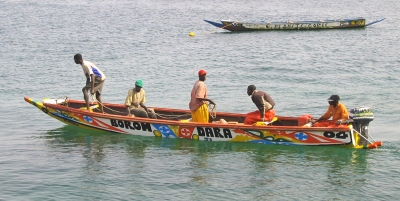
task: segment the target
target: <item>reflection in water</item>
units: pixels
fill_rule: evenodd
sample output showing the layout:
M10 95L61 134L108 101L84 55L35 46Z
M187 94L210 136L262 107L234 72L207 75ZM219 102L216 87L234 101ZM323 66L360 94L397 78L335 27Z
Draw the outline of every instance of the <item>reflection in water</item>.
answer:
M368 178L362 176L367 174L368 170L366 159L368 154L368 150L347 150L345 151L341 150L337 150L336 154L332 154L329 162L330 168L328 169L327 176L326 180L327 184L331 184L328 187L332 189L339 190L339 188L348 187L352 187L360 183L364 183L368 181ZM361 176L355 179L353 175Z
M174 139L126 135L80 129L70 126L65 126L58 129L47 131L46 142L51 152L62 156L68 154L80 153L83 158L81 168L90 176L99 176L110 171L114 168L133 176L123 176L123 180L127 182L139 182L143 188L135 193L145 193L146 184L142 183L150 178L152 185L168 186L172 183L180 188L211 189L216 193L221 185L231 186L232 192L219 192L225 195L229 195L239 190L252 192L248 197L252 199L262 199L268 196L278 197L283 194L290 194L295 200L297 195L304 195L304 191L318 190L331 193L342 188L359 186L367 181L364 175L369 171L367 163L368 150L358 150L342 147L316 146L291 146L267 145L244 143L214 142L195 141L183 139ZM192 191L190 199L207 199L202 191ZM300 184L302 191L298 191ZM355 173L358 178L353 178Z
M74 127L69 126L66 126L53 130L47 132L48 136L43 137L47 139L46 143L52 148L51 154L52 153L56 154L60 152L65 153L71 153L78 152L82 155L85 160L85 166L80 168L85 170L89 175L96 175L101 174L102 171L101 162L106 156L104 152L105 141L98 137L102 137L101 133L98 134L93 131L89 131L78 129Z
M274 196L278 197L284 194L292 195L294 199L298 199L297 194L300 195L306 191L314 191L319 188L325 192L334 192L345 187L353 188L358 185L363 184L366 180L367 165L366 156L369 150L358 150L341 147L313 146L314 147L298 146L269 146L255 149L248 154L249 169L247 177L249 177L250 189L260 189L261 186L264 190L255 192L251 196L255 199L261 199L267 196ZM315 199L315 195L308 195L312 198ZM353 176L357 174L357 179ZM322 195L320 199L324 199Z

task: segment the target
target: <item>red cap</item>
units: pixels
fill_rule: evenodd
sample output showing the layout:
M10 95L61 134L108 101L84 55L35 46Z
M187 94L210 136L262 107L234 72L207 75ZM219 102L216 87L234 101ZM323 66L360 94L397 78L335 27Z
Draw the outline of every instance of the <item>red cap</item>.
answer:
M206 71L202 69L203 70L199 70L198 75L205 75L206 73Z

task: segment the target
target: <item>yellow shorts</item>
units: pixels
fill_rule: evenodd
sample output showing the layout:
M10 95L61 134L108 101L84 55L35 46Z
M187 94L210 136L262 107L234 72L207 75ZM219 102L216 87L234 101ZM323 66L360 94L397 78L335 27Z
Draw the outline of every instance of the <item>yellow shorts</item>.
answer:
M192 118L192 122L199 122L208 123L209 121L209 113L207 104L204 104L201 106L193 112L192 110L191 114Z

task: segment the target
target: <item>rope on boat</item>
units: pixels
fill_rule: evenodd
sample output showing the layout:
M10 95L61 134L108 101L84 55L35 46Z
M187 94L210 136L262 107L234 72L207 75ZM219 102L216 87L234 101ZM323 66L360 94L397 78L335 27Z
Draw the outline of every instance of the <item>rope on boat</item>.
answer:
M110 108L106 106L96 99L95 95L93 93L92 98L92 100L95 101L103 107L111 111L122 114L125 112L121 112ZM98 109L98 108L99 107L95 108ZM104 110L103 111L105 114Z
M368 136L375 142L377 141L368 133Z
M156 113L156 116L167 119L172 119L170 118L177 119L178 119L192 114L189 113L177 115L172 115L160 114ZM216 104L210 104L208 101L207 105L209 109L209 113L212 118L215 119L216 117Z
M64 99L67 104L69 100L69 97L67 96L63 96L58 99Z
M178 119L185 116L192 115L188 113L179 115L170 115L160 114L156 113L156 116L159 117L160 117L164 119Z
M207 105L209 109L209 113L212 118L215 119L216 117L216 104L212 104L208 102ZM165 115L159 114L155 112L154 113L159 117L168 119L173 118L177 118L177 119L184 116L191 115L187 113L188 114L174 115ZM121 111L114 110L106 106L97 100L95 96L93 94L92 96L92 100L95 101L102 106L107 109L117 113L123 114L125 112L119 112ZM98 109L97 107L96 109Z
M373 142L372 142L360 133L358 131L354 129L351 130L356 133L360 136L366 140L371 144L373 144Z
M207 103L207 105L209 109L209 113L213 120L214 119L216 118L216 104Z
M69 105L69 97L67 96L60 96L62 97L57 97L59 98L55 99L56 101L56 105L57 103L58 105L57 100L62 99L65 101L62 103L60 103L60 104L68 107Z
M166 119L169 119L174 118L178 119L185 116L191 115L190 113L175 115L170 115L154 113L156 114L156 116ZM216 118L216 105L214 104L207 103L207 105L209 109L210 116L214 119ZM94 101L96 102L105 108L116 113L124 114L123 113L125 112L121 112L110 108L106 106L102 103L97 100L95 96L96 95L92 95L92 101ZM64 105L68 107L69 107L69 97L67 96L62 96L58 98L55 100L63 99L64 101ZM98 107L95 108L98 109Z

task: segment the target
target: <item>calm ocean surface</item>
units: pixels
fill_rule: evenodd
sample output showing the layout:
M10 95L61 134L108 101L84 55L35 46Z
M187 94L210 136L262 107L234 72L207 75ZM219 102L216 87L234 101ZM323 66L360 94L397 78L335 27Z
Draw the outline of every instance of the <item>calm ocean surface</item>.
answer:
M45 0L41 1L21 0L0 0L0 174L0 200L396 200L400 195L400 92L399 87L400 63L399 16L400 4L395 0L367 1L274 0L262 2L253 0L221 1L144 0L128 1ZM75 53L82 53L84 59L95 63L107 76L102 98L104 102L123 103L128 90L133 87L136 79L143 79L147 97L147 106L188 108L191 87L197 78L196 71L206 69L209 95L217 104L217 111L239 112L244 113L256 109L246 93L246 86L253 84L270 94L275 101L277 114L295 116L308 113L317 118L324 113L328 105L326 99L333 94L338 94L348 109L366 105L373 109L376 118L370 124L369 132L377 140L383 141L384 145L377 150L358 150L339 147L308 147L270 146L240 143L216 143L119 135L111 133L77 129L49 117L23 100L24 95L38 100L66 96L72 99L83 99L81 89L86 81L81 68L73 62ZM363 29L337 30L258 32L235 33L217 29L202 20L242 19L277 21L282 20L310 20L347 18L364 16L368 22L385 17L384 21ZM196 37L188 37L189 32L194 32Z

